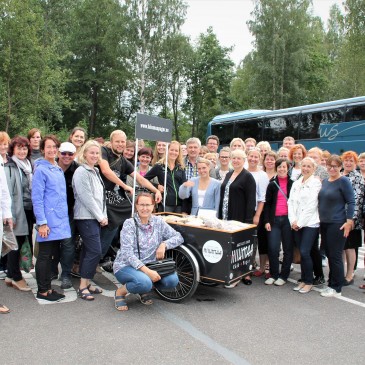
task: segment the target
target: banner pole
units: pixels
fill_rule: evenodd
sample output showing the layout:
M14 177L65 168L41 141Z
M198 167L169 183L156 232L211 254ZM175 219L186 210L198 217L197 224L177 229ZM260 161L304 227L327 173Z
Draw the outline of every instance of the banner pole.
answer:
M138 138L136 138L135 143L135 152L134 169L133 185L133 189L132 206L132 217L134 216L135 200L136 181L137 167L138 146Z

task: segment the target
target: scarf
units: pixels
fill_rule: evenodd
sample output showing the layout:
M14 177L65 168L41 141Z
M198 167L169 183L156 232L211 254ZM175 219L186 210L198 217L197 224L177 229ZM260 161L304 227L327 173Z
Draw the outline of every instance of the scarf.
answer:
M19 169L23 171L26 176L28 180L29 189L31 192L32 188L32 175L33 177L32 171L32 167L30 162L27 158L23 160L18 159L17 157L13 155L12 158L13 162L16 164Z

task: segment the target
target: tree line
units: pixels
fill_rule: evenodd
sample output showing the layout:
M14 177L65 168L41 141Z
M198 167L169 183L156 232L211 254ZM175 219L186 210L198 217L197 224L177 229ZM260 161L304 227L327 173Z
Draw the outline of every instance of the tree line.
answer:
M186 18L187 4L180 0L0 0L0 129L8 131L10 135L21 134L36 126L46 133L53 132L65 137L76 124L85 127L91 136L108 136L113 129L122 129L133 138L136 112L158 115L174 122L174 139L185 140L192 135L204 138L207 124L215 115L240 110L254 108L270 109L287 107L365 94L365 0L346 0L342 9L333 5L327 25L311 14L311 0L253 0L255 6L248 25L254 37L254 47L236 69L230 57L231 48L223 47L211 27L194 42L181 32L181 28Z

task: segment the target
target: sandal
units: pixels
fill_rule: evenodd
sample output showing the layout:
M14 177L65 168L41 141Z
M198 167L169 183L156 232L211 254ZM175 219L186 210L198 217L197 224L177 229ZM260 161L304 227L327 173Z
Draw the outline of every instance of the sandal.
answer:
M4 305L0 304L0 314L8 314L10 311L11 310Z
M114 296L115 308L119 311L126 311L129 309L127 304L126 301L126 295L117 296L117 292L116 290ZM124 308L124 309L121 308L125 307Z
M91 289L91 285L90 283L87 287L87 288L91 294L100 294L104 291L103 290L96 287L95 289Z
M360 289L364 289L365 291L365 284L363 284L359 286Z
M90 292L86 293L83 292L86 290L88 290L88 288L86 287L82 289L79 289L78 294L81 299L88 301L93 301L95 299L91 294Z
M151 295L152 294L146 293L144 294L138 294L136 295L138 299L139 299L142 304L147 305L152 305L153 303L153 299Z

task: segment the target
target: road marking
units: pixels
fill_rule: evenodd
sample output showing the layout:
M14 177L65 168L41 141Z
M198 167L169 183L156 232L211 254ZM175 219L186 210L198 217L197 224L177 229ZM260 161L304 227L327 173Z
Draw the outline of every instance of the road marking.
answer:
M349 298L342 295L338 297L334 297L335 299L339 299L340 300L345 301L352 304L365 308L365 303L360 302ZM321 293L323 289L323 288L312 287L312 291L315 291ZM289 278L286 280L295 284L297 284L297 281L293 279Z
M231 363L237 365L250 365L249 362L234 352L221 345L198 329L189 322L177 316L158 303L155 303L153 307L165 318L179 327L184 331L194 338L198 340Z

